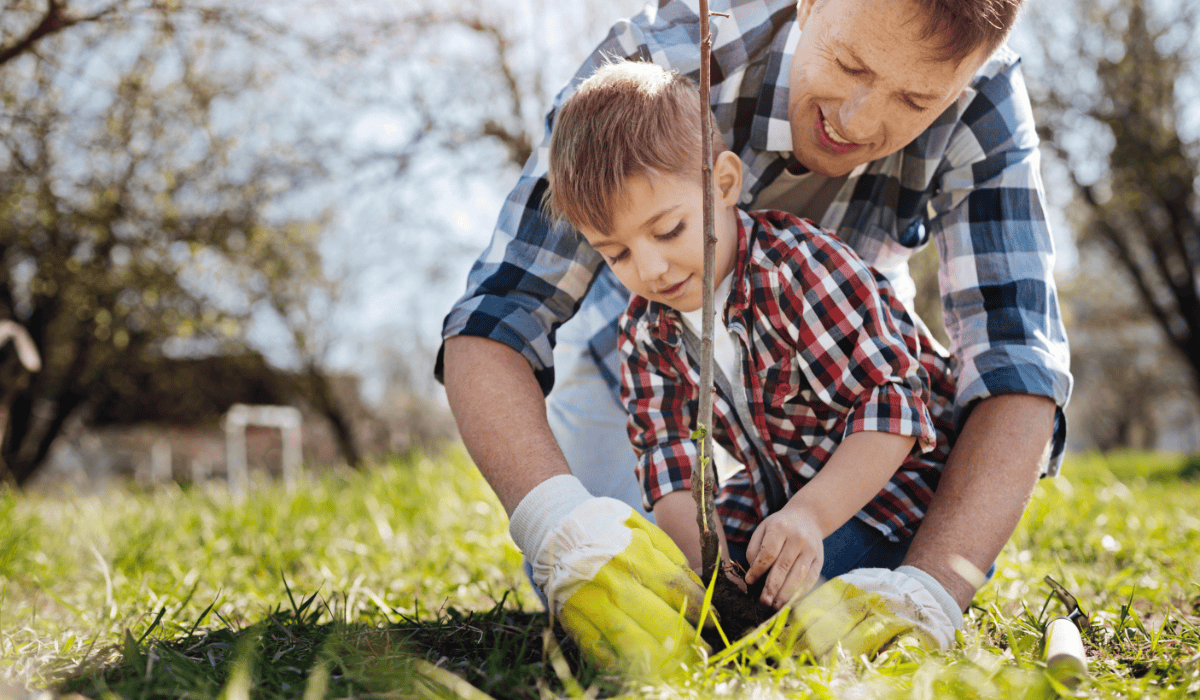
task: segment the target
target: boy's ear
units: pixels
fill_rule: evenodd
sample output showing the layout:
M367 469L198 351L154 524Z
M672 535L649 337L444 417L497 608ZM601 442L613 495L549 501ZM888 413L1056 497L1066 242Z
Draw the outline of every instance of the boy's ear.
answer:
M739 157L732 151L726 150L717 155L713 167L713 181L722 203L726 206L736 206L740 198L742 186L742 163Z

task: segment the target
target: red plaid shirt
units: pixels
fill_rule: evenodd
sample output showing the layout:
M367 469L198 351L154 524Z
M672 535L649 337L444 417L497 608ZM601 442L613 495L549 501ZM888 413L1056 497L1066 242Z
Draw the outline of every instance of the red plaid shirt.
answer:
M726 324L741 346L742 372L728 381L746 391L751 420L768 454L757 458L753 442L735 418L734 398L716 390L713 438L746 467L720 485L716 505L729 539L746 543L758 522L778 508L819 471L845 436L858 431L880 431L917 438L916 446L888 483L856 516L894 540L913 535L932 496L953 439L954 381L946 354L893 296L889 283L833 235L787 213L772 212L740 213L738 252L731 291L724 309ZM630 413L629 431L638 462L637 473L647 508L668 492L689 488L698 446L690 439L698 409L699 361L689 357L683 343L682 321L674 309L634 296L621 319L622 397ZM776 494L782 486L784 501L771 504L772 480Z

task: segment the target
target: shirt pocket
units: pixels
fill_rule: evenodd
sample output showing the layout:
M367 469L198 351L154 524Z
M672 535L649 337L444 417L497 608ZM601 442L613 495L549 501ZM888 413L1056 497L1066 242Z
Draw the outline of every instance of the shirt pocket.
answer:
M783 415L787 406L800 400L800 395L803 381L797 364L798 360L792 355L788 355L763 368L759 373L763 394L762 399L769 414Z

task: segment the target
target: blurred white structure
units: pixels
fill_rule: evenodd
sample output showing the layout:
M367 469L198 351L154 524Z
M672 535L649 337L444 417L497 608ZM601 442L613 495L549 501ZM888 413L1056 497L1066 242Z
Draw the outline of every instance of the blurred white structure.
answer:
M26 370L30 372L38 372L41 368L41 360L36 346L26 330L14 321L3 319L0 323L0 348L11 340L15 346L18 358Z
M150 473L149 478L152 483L170 481L173 475L172 464L172 450L169 441L164 438L159 438L153 445L151 450Z
M230 491L237 500L244 499L249 486L246 451L246 428L251 425L280 428L282 436L282 478L290 489L302 459L301 438L301 412L292 406L234 404L225 415L223 423L226 436L227 474Z
M41 367L40 355L35 344L25 328L13 321L6 319L0 319L0 349L10 341L13 343L19 360L26 371L32 373L40 371ZM0 443L3 443L4 436L8 421L7 393L5 390L0 397ZM7 469L0 460L0 473L7 473Z

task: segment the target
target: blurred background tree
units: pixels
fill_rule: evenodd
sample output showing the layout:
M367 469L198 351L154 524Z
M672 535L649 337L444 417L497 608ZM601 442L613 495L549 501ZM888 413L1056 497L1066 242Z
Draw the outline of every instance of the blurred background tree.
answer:
M493 223L502 192L541 137L549 87L560 86L615 19L638 10L638 0L561 7L539 0L505 4L353 1L333 5L305 0L245 4L224 0L5 0L0 21L0 269L0 315L26 326L46 359L42 372L22 371L11 348L0 349L5 428L0 454L9 479L21 484L37 469L66 425L87 424L97 415L147 415L148 382L174 387L210 370L204 358L231 357L227 376L259 372L263 355L303 389L304 400L329 420L346 462L358 462L355 429L331 382L331 368L364 377L406 444L427 444L421 433L446 433L434 416L441 391L429 378L440 323ZM212 407L218 398L201 389L197 404Z
M1079 260L1077 273L1066 289L1076 385L1077 420L1071 427L1100 449L1159 446L1164 433L1195 433L1200 412L1200 185L1200 89L1200 36L1196 33L1199 4L1193 0L1077 0L1067 5L1031 6L1030 30L1038 40L1023 52L1033 67L1026 70L1046 149L1048 183L1072 192L1065 213L1075 229ZM1176 441L1175 449L1200 449L1193 438L1191 445Z
M299 134L282 143L262 125L247 125L245 107L284 64L283 55L264 52L285 30L249 6L195 2L87 2L8 0L0 17L0 276L0 316L23 324L43 354L42 371L11 383L0 455L7 478L21 485L32 475L69 418L84 415L112 393L137 391L137 380L168 356L245 352L246 322L256 305L267 301L285 315L331 289L321 270L317 241L323 213L301 217L280 213L280 199L325 178L317 150ZM13 351L0 349L0 373L19 376Z

